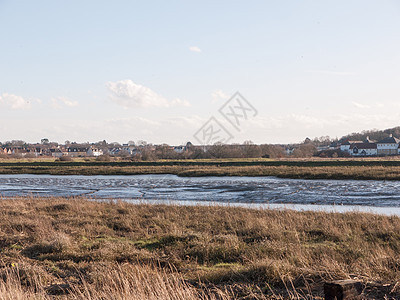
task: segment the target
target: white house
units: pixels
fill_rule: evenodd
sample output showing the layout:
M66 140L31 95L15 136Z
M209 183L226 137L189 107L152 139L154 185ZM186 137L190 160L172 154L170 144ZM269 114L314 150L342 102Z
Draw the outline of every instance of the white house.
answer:
M63 156L64 154L61 149L57 148L53 148L49 149L49 150L53 158L54 157L59 158Z
M67 155L71 157L83 157L87 155L88 149L88 148L78 146L74 147L76 146L71 147L73 146L67 148Z
M375 143L354 143L350 145L349 153L353 156L373 156L377 155L377 144Z
M293 146L289 146L285 148L285 153L288 155L294 154L293 153L295 149Z
M400 140L396 138L391 134L390 136L382 140L377 143L377 154L380 155L396 155L400 153L399 146Z
M351 145L349 141L347 141L343 143L340 146L340 150L343 152L350 152L350 147Z
M103 155L103 150L95 147L89 147L89 148L86 153L87 156L92 156L97 157Z
M350 149L352 144L359 143L364 143L361 141L353 141L347 140L347 141L343 143L340 145L340 149L341 151L351 153L351 150Z
M187 150L186 146L174 146L173 149L175 152L180 154L181 153L185 152Z

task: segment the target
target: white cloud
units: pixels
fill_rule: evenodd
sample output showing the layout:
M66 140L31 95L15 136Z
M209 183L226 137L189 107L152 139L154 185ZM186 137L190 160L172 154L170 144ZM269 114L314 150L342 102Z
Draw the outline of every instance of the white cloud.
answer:
M109 126L113 126L115 125L121 127L128 127L129 129L140 124L146 126L144 127L153 126L161 126L161 122L158 120L154 120L138 116L134 116L136 117L124 118L115 118L104 120L104 124L105 123Z
M59 109L65 107L75 107L79 105L78 101L73 101L66 97L56 97L51 99L51 106L54 108Z
M333 75L344 76L355 75L358 73L346 71L342 71L324 70L320 70L314 69L312 70L306 70L307 73L326 74L324 75Z
M170 101L155 92L149 88L135 83L131 80L123 80L116 82L107 82L106 85L111 94L110 93L111 100L125 108L152 107L161 107L184 106L190 106L189 102L185 100L177 99Z
M190 48L189 46L189 50L193 52L201 53L202 51L199 47L195 46L191 46Z
M366 104L361 103L353 101L352 104L354 107L362 109L373 109L382 108L384 107L383 103ZM387 105L389 105L388 103Z
M171 107L172 106L178 106L189 107L190 105L190 104L187 100L183 100L178 98L174 99L170 102Z
M357 108L362 108L360 109L367 108L371 108L371 106L369 105L363 104L356 102L352 102L352 105L356 107Z
M11 94L5 93L3 93L0 97L0 107L6 108L14 110L18 110L27 109L31 108L31 104L29 100L24 99L23 97Z
M213 91L211 95L212 95L212 97L213 101L226 100L229 98L229 95L222 91L223 90L218 89L218 90Z

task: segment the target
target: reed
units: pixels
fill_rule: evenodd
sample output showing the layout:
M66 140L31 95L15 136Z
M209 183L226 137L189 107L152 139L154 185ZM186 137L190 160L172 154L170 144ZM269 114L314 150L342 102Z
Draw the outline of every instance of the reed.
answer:
M283 178L308 179L344 179L367 180L400 180L400 161L396 160L325 160L312 160L250 161L246 160L228 161L205 160L200 162L187 161L129 162L124 161L110 162L86 162L82 161L64 162L0 162L0 174L40 174L63 175L129 175L152 174L174 174L180 176L272 176Z
M70 299L109 299L111 294L113 299L201 299L317 299L322 296L322 285L325 280L357 278L365 283L367 296L383 299L400 297L400 218L361 213L296 212L288 210L251 209L216 206L188 206L140 204L136 205L123 202L105 201L98 202L79 198L14 198L0 200L0 299L21 299L43 299L62 296L49 295L52 286L62 284L67 285Z

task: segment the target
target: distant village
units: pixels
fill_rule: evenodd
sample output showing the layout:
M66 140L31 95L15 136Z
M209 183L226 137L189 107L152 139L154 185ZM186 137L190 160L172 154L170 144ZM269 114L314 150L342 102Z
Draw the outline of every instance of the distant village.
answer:
M13 141L0 143L0 157L11 158L26 158L49 157L64 160L79 157L87 158L94 157L100 159L104 159L108 157L119 157L143 160L164 159L243 158L273 158L296 157L309 157L313 156L326 157L362 157L381 156L400 155L400 140L392 134L387 134L378 141L370 139L368 135L362 140L347 138L333 141L326 137L317 138L312 141L308 138L301 143L288 145L277 145L267 144L257 145L249 141L239 144L219 144L203 146L196 146L189 142L183 145L173 146L165 144L157 145L149 144L143 141L136 142L129 142L125 144L101 142L80 144L66 141L63 145L43 139L38 143L33 144L20 141Z
M391 133L389 136L379 141L372 140L367 136L365 140L361 141L351 140L346 140L341 143L333 143L328 146L323 146L317 147L317 151L322 152L328 150L340 150L344 154L352 156L379 156L400 155L400 139L396 138Z
M126 144L122 144L115 143L107 144L106 142L79 144L74 142L70 143L62 144L51 142L47 139L42 139L41 143L29 144L22 141L14 141L5 143L0 146L0 153L4 155L8 155L16 157L25 157L29 158L42 157L52 157L56 158L67 157L98 157L106 155L113 156L134 156L145 153L150 153L156 151L157 146L145 142L141 142L137 145L133 142ZM172 146L162 145L164 148L168 146L168 150L178 154L186 151L191 144L189 143L183 146Z
M213 145L193 145L190 141L182 145L172 146L165 144L156 145L142 141L135 142L131 141L125 144L101 142L80 144L67 141L63 144L51 142L47 139L42 139L40 143L33 144L16 140L0 143L0 157L7 158L26 158L51 157L60 160L66 160L79 157L84 158L94 157L98 160L106 160L112 157L124 158L134 160L175 159L196 159L219 158L250 158L269 157L273 158L286 157L284 145L256 145L250 141L246 141L241 144L225 144L217 143Z

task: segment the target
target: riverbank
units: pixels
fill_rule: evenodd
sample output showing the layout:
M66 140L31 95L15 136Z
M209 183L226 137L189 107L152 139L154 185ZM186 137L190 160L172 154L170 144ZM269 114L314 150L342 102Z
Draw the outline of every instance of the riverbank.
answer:
M374 159L333 159L285 160L271 160L267 159L255 160L248 159L226 160L176 160L154 161L127 161L119 160L107 162L100 162L93 159L81 159L65 162L45 160L20 161L16 160L12 161L0 160L0 174L39 174L62 175L130 175L153 174L172 174L181 176L273 176L282 178L305 179L344 179L367 180L400 180L400 160L384 158Z
M339 214L335 213L280 211L211 206L207 207L195 206L136 205L119 202L96 202L79 199L54 198L50 199L28 198L0 200L0 299L16 299L16 295L23 299L40 295L70 293L78 299L97 299L111 297L118 299L145 299L150 297L168 299L204 299L210 295L214 295L212 299L239 299L246 296L255 299L287 297L310 298L317 299L322 296L322 284L325 280L355 278L366 284L365 293L373 297L383 299L386 293L389 298L398 298L400 294L398 285L400 253L400 218L358 213Z

